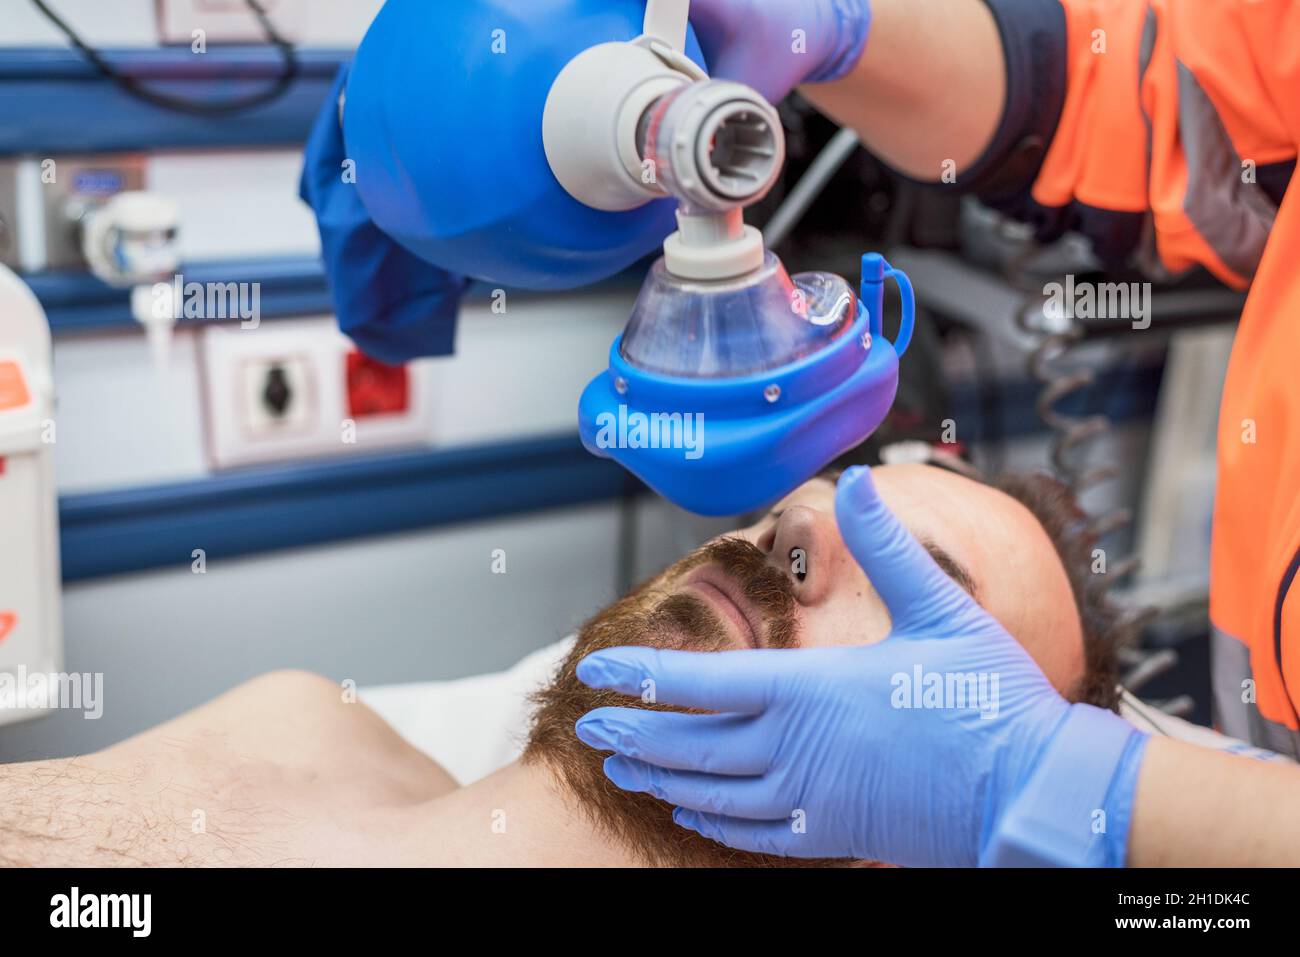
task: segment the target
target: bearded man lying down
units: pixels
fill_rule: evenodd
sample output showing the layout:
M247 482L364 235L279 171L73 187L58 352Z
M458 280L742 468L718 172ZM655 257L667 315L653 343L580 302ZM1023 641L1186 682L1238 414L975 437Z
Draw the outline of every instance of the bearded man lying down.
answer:
M804 484L755 524L699 548L589 620L552 681L536 695L532 730L522 759L464 788L361 703L346 703L338 684L304 673L276 673L254 680L196 710L96 754L73 759L0 766L0 861L20 865L315 865L706 866L845 864L858 862L796 861L735 852L671 824L671 808L649 795L622 792L602 774L603 756L576 739L574 723L590 709L627 699L587 688L575 678L575 663L594 650L628 643L721 653L737 649L864 645L884 640L891 626L886 608L840 538L834 516L834 479L825 476ZM1018 477L990 486L931 466L899 465L873 471L881 497L945 570L1026 648L1056 688L1071 699L1113 708L1117 697L1116 652L1127 630L1091 576L1092 546L1080 511L1065 487L1045 477Z

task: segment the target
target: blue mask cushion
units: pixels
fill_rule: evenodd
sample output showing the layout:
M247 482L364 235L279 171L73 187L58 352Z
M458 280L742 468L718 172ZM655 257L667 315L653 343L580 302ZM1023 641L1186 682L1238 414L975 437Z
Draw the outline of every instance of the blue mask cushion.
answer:
M864 256L859 311L850 332L820 351L781 368L732 379L695 379L646 373L622 358L620 337L611 347L609 368L588 385L579 404L579 426L584 446L594 454L617 461L659 494L691 512L708 516L731 516L769 507L866 439L880 426L896 399L900 358L909 345L914 321L914 297L909 279L876 254ZM903 314L897 341L891 344L882 333L883 283L894 277L903 293Z

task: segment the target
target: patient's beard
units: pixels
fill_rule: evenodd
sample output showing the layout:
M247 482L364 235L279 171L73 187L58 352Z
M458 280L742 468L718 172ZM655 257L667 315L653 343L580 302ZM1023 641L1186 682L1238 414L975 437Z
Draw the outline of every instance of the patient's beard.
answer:
M576 664L585 656L599 649L636 645L694 651L719 651L728 646L724 626L710 606L695 594L671 590L686 573L705 564L716 563L736 581L767 624L767 646L792 647L798 643L793 588L788 578L768 563L763 551L745 540L727 539L706 545L599 613L581 628L576 644L550 685L533 697L537 707L524 761L545 763L596 826L652 866L841 866L847 861L799 860L734 851L672 823L672 806L646 794L625 792L611 783L602 772L606 754L588 747L575 736L575 722L589 711L602 706L630 706L680 711L611 692L591 689L576 678Z

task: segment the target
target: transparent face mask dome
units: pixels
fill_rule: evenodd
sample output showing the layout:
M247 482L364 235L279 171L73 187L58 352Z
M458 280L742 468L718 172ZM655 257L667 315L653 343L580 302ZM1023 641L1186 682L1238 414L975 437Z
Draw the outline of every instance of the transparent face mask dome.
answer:
M856 298L846 280L828 273L806 273L790 277L778 257L769 251L762 267L749 275L722 282L687 281L670 273L661 259L654 264L642 289L621 343L620 354L630 363L647 372L683 378L733 378L783 367L819 351L849 332L856 318Z

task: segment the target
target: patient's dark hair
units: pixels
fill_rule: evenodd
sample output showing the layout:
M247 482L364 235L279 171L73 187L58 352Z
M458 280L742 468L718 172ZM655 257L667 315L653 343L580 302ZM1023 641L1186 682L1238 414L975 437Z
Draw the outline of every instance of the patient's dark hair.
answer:
M1135 640L1139 619L1117 605L1108 593L1112 582L1106 574L1094 572L1099 536L1074 492L1063 482L1043 473L1007 474L988 483L1023 505L1035 516L1052 543L1069 579L1081 625L1085 663L1084 675L1067 696L1070 700L1115 710L1119 701L1119 655L1124 648Z

